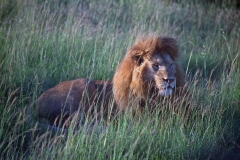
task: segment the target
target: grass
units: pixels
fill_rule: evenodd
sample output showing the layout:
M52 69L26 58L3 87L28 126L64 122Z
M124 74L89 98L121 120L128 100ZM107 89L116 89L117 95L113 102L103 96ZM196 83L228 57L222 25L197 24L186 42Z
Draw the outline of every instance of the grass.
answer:
M240 12L232 7L227 7L211 4L204 5L200 3L187 3L183 0L177 3L170 1L138 1L134 0L102 1L94 1L60 0L51 2L42 0L27 0L13 1L11 4L4 0L0 0L0 80L0 112L1 116L0 127L0 156L7 159L123 159L239 159L240 146L239 129L240 120L239 107L240 92L239 88L240 42ZM111 79L117 65L124 55L127 49L133 42L138 34L155 33L162 35L172 36L178 39L182 56L180 60L188 76L192 101L191 112L186 120L185 115L185 106L179 106L180 110L176 113L170 105L159 104L156 111L153 115L147 112L140 116L134 118L128 115L118 117L117 125L111 121L106 129L101 130L101 126L94 126L91 133L84 125L80 131L74 131L70 128L68 133L60 133L55 134L39 129L36 125L36 120L33 115L34 108L33 103L40 94L61 81L86 77L93 79Z

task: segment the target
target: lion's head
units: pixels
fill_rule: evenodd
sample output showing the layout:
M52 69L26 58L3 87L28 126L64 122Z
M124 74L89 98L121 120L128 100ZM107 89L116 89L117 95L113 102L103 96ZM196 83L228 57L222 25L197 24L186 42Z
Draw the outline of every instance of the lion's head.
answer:
M124 110L128 103L131 98L138 99L142 101L147 99L148 96L157 95L157 97L161 97L170 96L180 88L185 85L185 75L179 64L176 61L179 56L178 46L175 39L167 37L147 36L149 37L138 38L135 43L127 52L124 58L117 68L117 69L113 78L113 92L115 101L119 105L121 110Z

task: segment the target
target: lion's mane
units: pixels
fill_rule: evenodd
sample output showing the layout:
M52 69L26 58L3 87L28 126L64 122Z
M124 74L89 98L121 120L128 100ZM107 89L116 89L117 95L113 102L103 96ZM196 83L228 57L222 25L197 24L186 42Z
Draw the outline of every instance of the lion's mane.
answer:
M145 100L147 99L146 94L148 92L149 88L145 82L145 76L137 76L138 78L134 78L134 70L145 57L151 57L155 53L161 54L166 53L170 55L170 56L176 64L176 69L175 73L176 79L176 92L179 92L185 84L185 74L182 68L177 62L177 60L180 54L178 48L177 42L174 38L154 36L147 36L143 37L139 37L133 46L129 48L125 56L117 68L115 74L113 78L113 92L114 98L120 110L125 110L129 100L133 98L141 97L141 99ZM142 72L146 72L143 68ZM143 73L141 73L141 75L146 75ZM151 92L150 94L149 96L151 96Z

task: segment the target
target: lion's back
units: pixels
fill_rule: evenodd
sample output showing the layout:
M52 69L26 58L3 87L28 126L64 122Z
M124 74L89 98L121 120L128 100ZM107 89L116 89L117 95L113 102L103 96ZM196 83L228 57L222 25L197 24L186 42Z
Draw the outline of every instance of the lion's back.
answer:
M53 121L61 115L67 117L77 111L78 111L80 105L83 110L87 110L90 106L95 90L96 90L94 82L87 79L81 78L82 79L78 79L69 81L64 81L60 83L56 86L52 88L51 88L45 92L38 98L36 102L37 112L37 116L43 118L50 119L50 123L54 123ZM82 105L79 103L83 103Z

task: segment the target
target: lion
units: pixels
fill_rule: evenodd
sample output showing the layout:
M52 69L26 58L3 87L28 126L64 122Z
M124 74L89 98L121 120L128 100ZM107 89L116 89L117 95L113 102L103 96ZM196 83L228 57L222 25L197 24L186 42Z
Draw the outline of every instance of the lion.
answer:
M124 113L129 108L137 108L137 110L141 110L150 102L161 103L162 98L181 94L181 91L185 84L185 73L180 65L177 61L180 55L178 48L177 42L174 38L157 36L152 35L137 38L136 42L129 48L123 59L119 64L113 77L113 80L105 81L96 81L83 78L69 81L65 81L50 89L43 93L36 101L37 111L37 116L42 119L43 118L51 125L63 125L78 113L78 117L80 114L80 120L85 118L89 115L93 115L93 117L97 118L101 115L105 120L119 112Z

